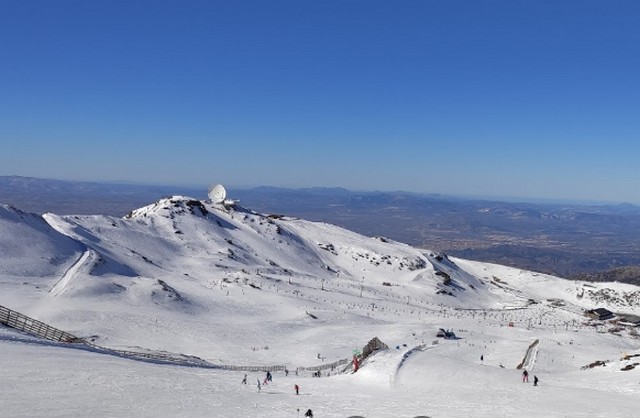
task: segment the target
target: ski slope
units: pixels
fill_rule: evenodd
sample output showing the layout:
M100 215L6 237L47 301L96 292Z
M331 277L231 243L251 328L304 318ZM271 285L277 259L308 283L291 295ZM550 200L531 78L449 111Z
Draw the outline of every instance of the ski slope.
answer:
M637 287L615 283L581 283L507 267L453 258L379 237L366 237L332 225L283 216L256 213L236 205L218 204L175 195L136 210L124 218L46 214L43 218L4 206L0 212L0 248L12 248L0 257L0 304L113 350L173 353L196 356L212 364L248 367L284 366L291 372L274 372L274 382L257 390L256 383L265 373L200 368L135 361L94 350L42 341L0 326L0 363L9 384L0 393L2 412L10 416L190 416L245 417L301 416L310 407L316 417L411 417L580 416L634 417L640 386L640 368L626 369L640 357L640 341L635 329L587 319L582 311L602 306L618 313L639 314ZM311 368L350 358L375 336L391 347L366 359L357 373L342 373L342 366L322 371L322 377L313 377ZM519 365L541 380L538 388L521 382ZM459 339L443 340L435 337L439 327L453 330ZM301 386L300 396L294 393L293 384ZM606 365L582 369L597 361ZM239 383L247 372L249 385ZM24 269L33 260L34 269Z

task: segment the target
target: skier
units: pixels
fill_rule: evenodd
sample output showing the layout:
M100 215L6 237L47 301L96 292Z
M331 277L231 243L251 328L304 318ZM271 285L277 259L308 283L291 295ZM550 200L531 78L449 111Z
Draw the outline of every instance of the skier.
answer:
M294 386L294 388L297 396L299 393L299 387L296 383Z
M308 409L305 414L304 416L308 418L313 418L313 414L311 409Z
M285 368L284 372L285 370L285 376L288 376L289 370Z
M523 383L527 382L528 384L528 374L527 370L524 370L522 374L522 381Z
M245 374L243 380L242 379L242 384L245 384L246 386L247 382L247 374Z
M267 370L266 377L267 381L270 382L272 381L272 376L270 372L268 371Z
M259 378L257 380L257 389L259 393L261 390L261 384Z
M534 375L534 386L537 386L539 380L538 380L537 376Z
M483 363L483 355L480 356L481 363Z

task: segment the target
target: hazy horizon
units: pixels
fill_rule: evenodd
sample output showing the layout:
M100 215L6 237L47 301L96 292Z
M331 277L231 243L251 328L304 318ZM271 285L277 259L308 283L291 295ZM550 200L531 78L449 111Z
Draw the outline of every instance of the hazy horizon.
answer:
M635 48L640 37L640 2L620 1L613 5L593 0L557 2L467 1L436 2L410 1L396 3L357 1L298 2L293 0L232 2L168 1L98 2L26 0L0 3L1 68L0 87L0 174L76 180L165 184L208 184L211 180L238 187L266 184L289 188L335 185L352 190L397 190L465 196L516 196L520 199L640 203L640 192L636 186L640 125L636 109L640 99L640 58Z
M268 184L238 185L221 183L214 181L204 184L193 184L145 183L132 180L93 180L79 179L75 180L56 178L47 178L13 175L0 175L0 177L10 178L12 177L38 180L77 183L88 183L104 185L121 185L137 187L146 187L169 188L199 190L205 195L209 186L213 184L222 184L229 190L236 190L241 191L262 188L271 188L297 191L307 189L343 189L351 193L404 193L422 196L440 196L444 198L501 202L541 204L564 204L587 205L619 205L628 204L640 207L640 203L617 201L605 201L599 200L550 198L530 196L529 197L515 196L481 195L468 195L434 191L430 192L417 192L409 190L393 189L352 189L338 185L311 185L303 187L290 187Z

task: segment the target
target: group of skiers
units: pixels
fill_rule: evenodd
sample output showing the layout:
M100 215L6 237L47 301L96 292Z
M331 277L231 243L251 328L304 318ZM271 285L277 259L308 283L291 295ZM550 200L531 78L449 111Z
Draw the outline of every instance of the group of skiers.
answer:
M272 382L273 377L271 373L267 370L264 380L262 384L266 385L270 382ZM525 368L522 373L522 383L528 383L529 373ZM313 418L313 414L311 409L308 409L304 416L307 418ZM259 393L261 390L261 383L259 377L257 380L257 387ZM294 384L294 389L297 396L300 388L298 384ZM534 374L534 380L533 385L537 387L539 379ZM247 384L247 374L245 374L241 384ZM484 358L483 354L479 357L483 364ZM285 374L288 375L288 369Z
M272 374L268 371L267 371L264 379L262 383L261 382L259 378L257 378L257 389L260 393L262 386L266 385L270 382L272 382L273 378ZM299 396L299 391L300 389L298 384L294 384L294 390L297 396L298 394ZM247 384L247 379L248 375L246 374L245 374L241 382L241 384ZM288 375L288 369L287 371L286 375Z
M263 385L267 385L270 382L272 382L273 376L268 370L262 383L258 377L257 380L257 389L259 393ZM304 416L308 418L313 418L313 414L311 409L308 409ZM296 395L299 395L299 391L300 389L298 384L294 384L294 388ZM247 384L247 379L248 375L244 374L241 384ZM287 376L288 374L288 370L285 370Z
M262 385L258 377L257 382L257 387L259 393L261 390L261 386L266 385L270 382L272 382L273 377L271 373L267 371ZM529 373L525 368L522 373L522 383L528 383ZM305 417L313 418L312 410L309 408L305 414ZM294 388L296 395L300 394L299 393L299 385L295 383ZM534 386L537 386L539 379L534 374ZM247 384L247 374L245 374L241 384ZM483 354L479 357L483 364L484 358ZM286 375L288 375L288 370L286 370Z
M527 370L525 369L522 374L522 382L524 383L528 383L529 380L528 379L529 374ZM534 386L537 386L538 384L539 379L534 374Z

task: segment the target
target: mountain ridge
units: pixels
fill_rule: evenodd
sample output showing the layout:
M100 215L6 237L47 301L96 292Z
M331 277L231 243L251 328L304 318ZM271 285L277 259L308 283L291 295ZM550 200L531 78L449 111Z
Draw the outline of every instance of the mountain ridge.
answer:
M368 236L383 236L418 247L480 261L497 263L567 277L582 273L596 273L619 267L640 265L640 209L636 206L627 204L605 205L548 204L466 199L439 195L402 192L354 192L339 188L309 188L301 190L263 187L249 190L230 189L237 200L259 212L287 215L312 220L332 223ZM34 187L22 187L18 177L11 186L7 177L0 177L0 200L28 211L40 213L48 212L68 214L106 214L120 217L158 198L175 194L203 198L204 189L114 184L79 184L63 181L64 192L52 192L46 180L28 178L24 180Z

